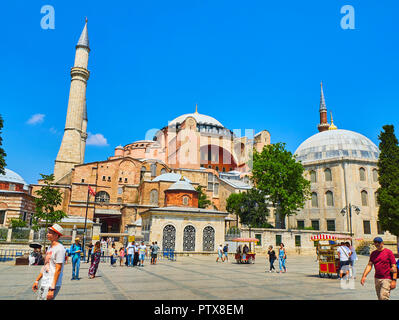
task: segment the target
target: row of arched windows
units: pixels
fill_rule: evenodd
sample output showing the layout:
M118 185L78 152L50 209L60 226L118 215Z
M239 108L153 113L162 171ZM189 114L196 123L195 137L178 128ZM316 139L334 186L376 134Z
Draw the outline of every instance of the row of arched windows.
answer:
M329 191L328 190L325 194L325 198L326 204L329 208L334 206L334 197L333 192ZM368 206L369 204L369 198L368 193L366 190L362 190L361 193L361 200L362 206ZM317 192L312 192L311 197L311 206L316 208L319 207L318 196ZM378 206L377 199L377 192L374 193L375 202L375 206Z
M175 250L176 238L176 228L172 225L166 225L163 230L163 239L162 244L164 252L168 249ZM187 225L183 231L183 251L195 251L196 233L196 229L191 225ZM203 229L202 235L203 241L202 251L214 251L215 247L215 230L212 226L208 226Z
M324 171L324 181L332 181L332 174L331 169L327 168ZM366 181L366 169L362 167L360 168L359 169L359 180L362 181ZM312 170L310 172L310 179L312 183L316 183L318 180L316 171ZM378 173L377 169L373 169L372 172L372 176L373 182L378 182Z

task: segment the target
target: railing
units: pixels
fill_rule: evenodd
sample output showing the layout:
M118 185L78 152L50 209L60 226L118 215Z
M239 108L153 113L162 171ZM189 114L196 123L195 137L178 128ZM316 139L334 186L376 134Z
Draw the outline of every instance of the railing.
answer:
M23 256L25 253L29 253L33 251L32 250L28 250L12 249L0 249L0 262L12 261L13 260L17 257Z
M17 242L27 242L29 241L30 229L28 228L16 228L12 230L11 239L12 241Z
M227 232L225 235L225 241L233 240L235 238L239 238L241 235L240 231L235 231L233 232Z
M8 228L0 228L0 242L4 241L4 243L7 239L8 232Z

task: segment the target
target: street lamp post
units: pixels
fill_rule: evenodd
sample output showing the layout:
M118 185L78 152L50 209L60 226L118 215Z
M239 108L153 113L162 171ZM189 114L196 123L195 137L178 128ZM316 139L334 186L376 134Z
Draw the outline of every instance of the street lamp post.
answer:
M361 210L360 209L360 208L356 206L349 203L349 205L345 206L341 211L340 213L344 216L348 213L349 214L348 229L350 228L350 233L351 237L353 236L352 229L352 208L354 209L356 214L359 215Z

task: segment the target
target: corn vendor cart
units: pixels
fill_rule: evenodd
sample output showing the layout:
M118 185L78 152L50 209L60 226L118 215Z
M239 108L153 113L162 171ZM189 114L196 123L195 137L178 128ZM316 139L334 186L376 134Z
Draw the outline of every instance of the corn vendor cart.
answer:
M240 252L237 251L235 255L235 259L237 263L255 263L255 250L252 251L251 247L251 243L255 243L259 241L259 239L255 238L236 238L231 241L241 243L239 244L238 243L238 248L241 248ZM249 243L249 251L246 253L243 252L243 246L240 244L243 243Z
M318 235L311 236L311 241L317 242L316 247L317 259L319 263L319 277L323 278L326 277L332 278L334 276L339 276L340 265L338 256L337 252L337 248L339 245L337 242L348 240L352 240L350 236L340 235L320 234Z

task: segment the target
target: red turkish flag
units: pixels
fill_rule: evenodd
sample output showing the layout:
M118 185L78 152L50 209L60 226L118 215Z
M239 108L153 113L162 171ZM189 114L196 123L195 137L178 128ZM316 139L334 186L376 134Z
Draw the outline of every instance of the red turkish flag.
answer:
M89 193L94 196L96 195L96 193L89 185L88 187Z

